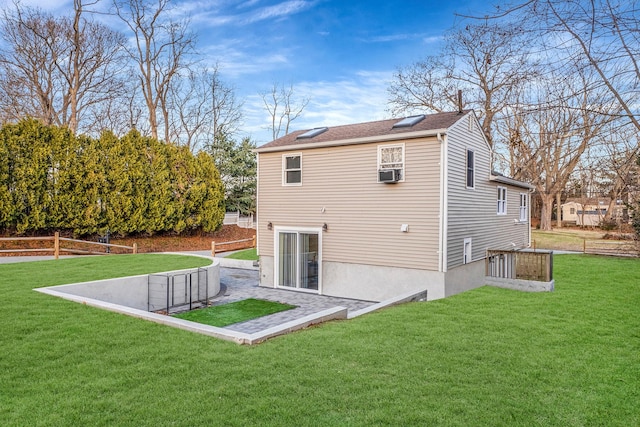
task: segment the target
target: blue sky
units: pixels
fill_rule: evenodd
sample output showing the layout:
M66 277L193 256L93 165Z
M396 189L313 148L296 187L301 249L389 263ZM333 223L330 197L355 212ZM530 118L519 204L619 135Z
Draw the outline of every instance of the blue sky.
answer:
M222 80L235 87L238 98L244 101L245 117L242 136L250 135L259 145L269 141L268 118L258 93L268 91L275 82L294 86L295 96L310 98L310 102L302 115L292 125L293 129L338 125L387 118L387 88L396 68L408 65L437 50L444 32L458 20L454 13L484 15L489 9L489 2L476 0L441 1L327 0L174 0L176 14L190 16L193 31L198 34L198 47L203 56L203 61L212 64L218 63ZM55 13L70 12L73 0L22 0L23 5L34 5ZM102 0L98 7L107 8L111 1ZM11 0L0 0L0 6L4 7Z

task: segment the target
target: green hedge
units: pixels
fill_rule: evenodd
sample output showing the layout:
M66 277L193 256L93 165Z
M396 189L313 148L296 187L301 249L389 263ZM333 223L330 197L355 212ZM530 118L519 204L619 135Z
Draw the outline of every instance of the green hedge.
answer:
M135 130L120 138L106 131L98 138L75 136L66 129L53 126L46 126L36 120L28 119L15 124L6 124L0 130L0 229L18 234L43 232L49 230L68 230L77 235L104 233L107 229L118 236L136 233L179 232L196 229L212 231L221 226L224 216L224 188L212 158L203 152L195 156L186 148L145 137Z

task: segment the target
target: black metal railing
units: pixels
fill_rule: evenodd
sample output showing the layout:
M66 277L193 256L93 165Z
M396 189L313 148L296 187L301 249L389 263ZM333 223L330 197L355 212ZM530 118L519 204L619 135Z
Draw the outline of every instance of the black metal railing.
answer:
M199 268L197 270L186 272L176 272L160 274L150 274L148 277L148 311L153 312L162 312L168 314L180 311L190 310L206 305L209 298L208 291L208 276L207 269Z

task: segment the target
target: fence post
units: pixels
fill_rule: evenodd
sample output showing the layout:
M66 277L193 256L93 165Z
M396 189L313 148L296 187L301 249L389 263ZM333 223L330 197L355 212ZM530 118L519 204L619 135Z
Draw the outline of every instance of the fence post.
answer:
M253 246L251 247L256 248L256 235L254 235L253 238Z
M137 243L134 242L133 245L133 254L137 254Z
M215 257L215 241L212 241L211 244L211 256L214 257Z
M56 260L59 259L60 245L59 234L60 233L56 231L54 235L54 257Z
M583 239L583 253L586 253L586 239Z

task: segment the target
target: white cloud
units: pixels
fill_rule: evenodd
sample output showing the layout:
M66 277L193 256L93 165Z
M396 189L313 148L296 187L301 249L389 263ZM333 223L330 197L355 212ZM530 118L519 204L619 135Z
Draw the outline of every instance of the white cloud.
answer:
M313 2L301 0L290 0L274 5L262 7L257 7L258 1L249 1L236 6L236 10L244 10L240 13L234 14L232 10L222 4L212 3L204 1L186 1L180 4L179 11L186 16L190 16L191 20L194 24L204 24L209 27L228 25L247 25L262 21L273 19L280 19L303 11L313 6Z
M20 3L21 6L34 7L39 8L46 11L54 11L65 8L69 8L73 5L71 0L21 0ZM4 9L7 7L12 7L13 4L13 0L0 0L0 8Z
M258 75L276 69L286 68L289 64L288 53L287 49L283 47L276 50L267 50L251 49L248 45L246 40L242 39L228 39L216 44L207 45L203 52L203 57L208 58L217 63L220 67L221 74L227 78L233 79L237 79L250 74Z
M249 24L264 20L283 17L298 13L312 6L311 2L300 0L291 0L279 4L258 9L248 14L243 21L244 24Z
M310 81L293 83L294 93L294 98L299 99L306 97L311 98L309 103L300 117L292 123L292 130L305 129L322 126L333 126L379 120L390 117L387 111L387 87L392 77L393 71L375 72L360 71L351 76L335 81ZM269 124L269 115L265 112L263 102L260 96L256 95L246 97L245 108L245 131L250 134L258 144L269 142L272 137L267 129Z
M421 41L425 44L432 44L441 42L443 40L443 36L430 36L428 37L424 37Z

